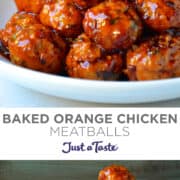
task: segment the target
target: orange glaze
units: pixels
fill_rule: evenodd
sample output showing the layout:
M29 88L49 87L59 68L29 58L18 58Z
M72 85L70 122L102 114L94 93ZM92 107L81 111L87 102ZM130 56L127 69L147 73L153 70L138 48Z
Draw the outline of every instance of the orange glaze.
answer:
M85 0L15 0L19 10L24 10L14 14L3 29L0 30L0 53L9 58L15 64L39 71L58 74L66 69L69 76L78 78L104 80L120 80L122 72L126 72L130 80L147 80L180 77L180 64L179 60L180 54L180 38L179 34L180 26L180 0L93 0L89 1ZM146 23L150 28L142 33L143 26ZM157 37L148 38L154 35L155 31L151 29L158 31ZM141 46L132 45L137 42ZM141 43L144 39L149 39L145 42ZM171 34L162 34L165 31ZM144 20L143 25L140 19ZM170 31L175 32L174 36ZM68 50L68 57L65 56ZM126 62L123 59L126 55ZM137 8L139 16L135 10ZM123 69L126 64L127 69ZM76 41L72 41L77 37Z
M176 36L174 37L168 34L164 34L166 35L161 35L148 41L143 43L138 47L137 46L134 50L130 50L127 55L127 59L128 75L130 80L153 80L170 78L175 77L180 77L180 36Z
M12 37L10 36L14 36L15 33L20 30L29 26L33 24L39 23L37 16L35 14L24 12L18 12L14 14L8 22L5 27L5 29L1 30L0 33L0 38L5 46L7 47L8 45L8 40Z
M86 0L73 0L73 1L77 7L81 10L85 10L89 8L94 6L103 1L104 0L88 0L90 1Z
M136 0L137 8L141 15L143 20L145 21L147 25L153 29L161 32L170 28L180 28L180 0Z
M142 30L142 25L140 20L135 11L126 3L122 1L110 1L108 2L104 2L90 9L85 13L85 17L83 23L84 30L87 35L103 48L110 51L116 49L126 49L130 47L137 39L140 35Z
M20 11L24 11L36 13L39 13L45 4L47 4L57 1L55 0L15 0L17 6Z
M69 76L77 78L89 79L100 80L117 80L122 72L122 59L120 54L104 55L102 53L100 48L94 43L84 34L81 34L76 40L73 44L68 55L66 59L67 73L68 71Z
M27 28L22 29L16 33L14 35L9 41L8 45L9 45L10 56L11 60L14 64L18 65L35 70L50 73L57 74L61 72L62 68L62 61L64 57L65 47L64 41L53 32L44 26L40 24L35 24L33 25L32 25Z
M62 36L67 37L75 37L81 33L82 29L82 15L80 11L80 10L77 9L72 1L73 0L60 0L57 2L49 5L45 5L43 9L40 14L40 19L42 23L43 24L51 27L59 31Z
M134 176L130 174L130 173L126 168L122 166L112 165L113 166L106 167L102 170L99 173L99 175L98 180L135 180Z

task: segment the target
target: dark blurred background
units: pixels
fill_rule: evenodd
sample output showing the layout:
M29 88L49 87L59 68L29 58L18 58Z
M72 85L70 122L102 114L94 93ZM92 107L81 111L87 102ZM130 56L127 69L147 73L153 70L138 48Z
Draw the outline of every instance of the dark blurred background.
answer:
M0 161L0 180L97 180L99 170L100 170L104 167L112 164L116 164L126 166L129 170L135 176L137 180L180 180L180 161Z

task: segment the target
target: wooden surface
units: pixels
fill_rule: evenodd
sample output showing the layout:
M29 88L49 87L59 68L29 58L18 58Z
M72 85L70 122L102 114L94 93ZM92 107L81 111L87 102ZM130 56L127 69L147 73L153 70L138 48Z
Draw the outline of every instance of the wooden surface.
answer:
M112 161L0 161L0 180L96 180L98 175L98 171L105 166L112 164L121 164L125 166L135 175L137 180L180 180L180 161L121 161L116 162Z

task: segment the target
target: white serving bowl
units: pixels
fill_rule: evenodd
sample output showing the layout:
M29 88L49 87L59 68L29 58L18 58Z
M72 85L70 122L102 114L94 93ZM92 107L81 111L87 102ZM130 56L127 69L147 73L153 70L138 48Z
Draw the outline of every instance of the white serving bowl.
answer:
M64 77L42 73L30 70L24 68L18 67L10 63L4 58L0 57L0 75L22 86L39 92L58 97L61 97L70 99L90 102L107 103L137 103L152 102L166 100L174 99L180 97L180 78L171 79L165 80L149 81L143 82L111 82L99 81L83 80ZM2 28L10 17L16 10L13 0L4 0L0 2L0 28Z

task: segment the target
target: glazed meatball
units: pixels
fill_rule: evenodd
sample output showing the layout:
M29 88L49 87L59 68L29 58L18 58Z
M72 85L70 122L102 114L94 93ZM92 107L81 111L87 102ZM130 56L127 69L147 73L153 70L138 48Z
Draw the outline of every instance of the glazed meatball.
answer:
M142 27L141 21L136 13L132 8L131 6L124 2L120 1L108 1L100 4L90 9L86 12L85 17L83 23L84 30L86 34L98 44L102 46L105 50L110 51L116 49L125 49L130 47L137 39L141 33Z
M128 75L130 80L153 80L170 78L175 77L180 77L180 36L173 36L168 34L164 34L143 43L138 47L134 47L134 50L130 50L127 54L127 59Z
M75 6L72 1L73 0L59 0L59 1L50 5L45 5L43 9L40 14L40 19L42 23L43 24L51 27L59 31L62 36L67 37L76 37L81 33L82 27L82 16L80 12Z
M28 12L39 13L45 4L47 4L57 1L55 0L15 0L17 6L20 11L24 11Z
M73 1L77 7L81 10L85 10L89 8L94 6L103 1L104 0L89 0L91 1L83 0L73 0Z
M98 180L135 180L134 176L130 174L130 173L126 168L122 166L112 165L113 166L106 167L102 170L99 173L99 175Z
M69 75L70 76L76 78L90 79L99 80L114 80L118 79L122 71L122 59L120 54L104 55L101 51L101 49L84 34L81 34L76 40L73 44L69 53L66 60L67 71Z
M146 24L153 29L157 31L161 32L170 28L180 28L180 0L136 0L137 8Z
M8 45L8 41L12 35L13 36L14 36L16 32L33 24L35 24L39 23L37 16L35 14L23 12L18 12L17 14L16 12L8 22L5 27L5 29L1 30L0 33L0 38L3 44L7 47Z
M44 72L56 74L61 72L62 66L62 61L64 57L65 47L63 40L59 37L53 32L44 26L40 24L35 24L16 32L14 35L9 41L8 46L9 44L10 57L11 61L15 64L21 66L35 70Z

